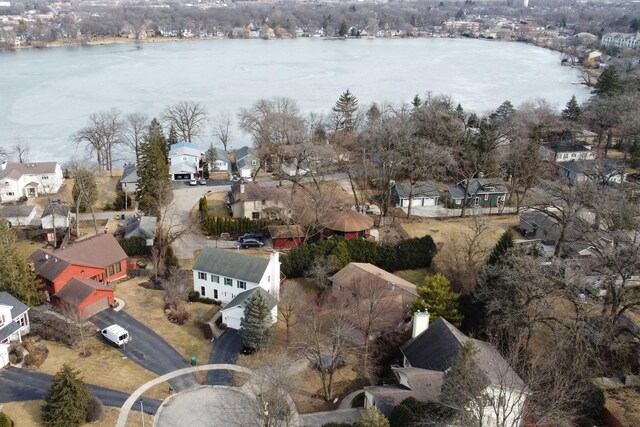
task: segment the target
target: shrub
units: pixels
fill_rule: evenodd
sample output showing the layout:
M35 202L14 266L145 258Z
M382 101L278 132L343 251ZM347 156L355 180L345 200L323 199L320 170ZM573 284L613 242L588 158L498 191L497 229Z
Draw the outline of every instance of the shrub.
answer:
M140 236L130 237L131 238L122 239L119 241L120 245L125 252L129 256L142 256L150 254L150 248L146 244L146 239Z
M93 394L88 401L86 421L92 423L99 421L104 417L104 406L100 399Z
M200 299L200 295L199 292L195 291L190 291L188 294L188 301L192 302L196 302Z
M9 416L4 413L0 412L0 427L12 427L13 423Z
M24 362L25 366L32 366L34 362L34 357L30 354L26 354L24 357Z
M229 326L225 323L221 323L220 322L219 327L222 330L226 330L228 327Z
M189 313L184 306L180 306L176 308L171 310L168 317L171 322L176 323L180 325L183 325L189 318Z
M121 192L117 193L116 198L113 204L114 209L117 210L124 210L125 208L125 194L124 192ZM131 197L127 194L126 201L126 206L129 210L130 209L132 205L132 201Z
M35 341L34 337L29 337L29 341L24 342L25 349L30 353L25 356L25 364L28 366L33 366L38 367L42 365L47 358L49 351L45 344L40 342Z
M203 227L204 231L211 235L218 235L222 233L239 234L253 232L260 232L270 225L283 225L283 220L268 220L262 219L258 220L254 220L246 218L241 218L221 217L204 215L203 211L204 220L203 221Z
M199 328L202 332L205 339L210 340L213 338L213 332L211 326L208 322L201 322L197 324Z
M197 300L197 301L205 304L216 305L214 304L219 304L219 301L215 300L211 298L203 297L202 297Z
M14 365L18 363L18 358L16 354L17 353L10 353L9 356L9 360L10 364Z

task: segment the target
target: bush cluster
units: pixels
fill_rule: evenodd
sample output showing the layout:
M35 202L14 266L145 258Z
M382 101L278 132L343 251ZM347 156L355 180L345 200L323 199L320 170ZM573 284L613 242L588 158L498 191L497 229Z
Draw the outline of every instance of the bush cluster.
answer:
M12 421L9 416L4 413L0 412L0 427L12 427L13 424Z
M210 298L205 297L201 297L199 293L196 291L190 291L188 295L188 300L191 302L200 302L205 304L216 305L220 305L221 303L220 301Z
M205 215L203 221L203 227L204 231L211 235L218 235L222 233L239 234L253 232L260 232L270 225L283 225L283 220L265 220L267 219L254 220L246 218L240 218L222 217Z
M360 239L336 240L325 240L312 244L304 244L296 248L291 249L290 254L282 256L282 271L288 278L302 277L309 269L313 261L318 256L331 258L336 269L340 269L350 262L370 263L388 271L393 271L431 266L431 262L437 251L437 247L430 236L423 237L404 240L395 245L380 245L372 241Z
M136 237L124 238L119 241L120 245L128 256L147 256L150 252L150 247L146 245L146 239L139 236L134 236Z

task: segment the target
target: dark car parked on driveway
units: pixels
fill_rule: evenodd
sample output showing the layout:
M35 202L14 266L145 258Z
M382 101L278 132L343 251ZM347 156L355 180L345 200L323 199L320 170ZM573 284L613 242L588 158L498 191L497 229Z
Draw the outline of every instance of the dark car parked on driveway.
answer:
M248 239L259 240L261 241L264 237L264 233L246 233L241 235L236 239L240 242L244 242L243 241Z
M256 239L252 239L246 238L248 239L245 239L240 242L240 246L243 248L256 247L261 247L265 244L263 242Z

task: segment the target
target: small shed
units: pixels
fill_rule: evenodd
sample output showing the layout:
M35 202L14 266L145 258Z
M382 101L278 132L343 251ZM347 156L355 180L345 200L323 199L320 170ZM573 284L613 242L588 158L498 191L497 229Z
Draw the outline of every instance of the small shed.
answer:
M370 235L370 231L374 224L373 218L351 209L344 209L328 213L325 219L324 224L325 229L323 235L324 237L339 236L346 239L355 238L365 238Z
M299 225L283 225L279 226L269 226L268 230L271 236L273 244L273 248L285 248L296 247L304 242L305 234L303 228Z
M256 293L260 293L271 313L271 324L275 324L277 321L277 299L272 295L261 287L257 287L243 292L239 294L228 303L222 310L222 322L227 324L227 327L239 330L241 326L241 321L244 317L244 311L249 302L254 296Z

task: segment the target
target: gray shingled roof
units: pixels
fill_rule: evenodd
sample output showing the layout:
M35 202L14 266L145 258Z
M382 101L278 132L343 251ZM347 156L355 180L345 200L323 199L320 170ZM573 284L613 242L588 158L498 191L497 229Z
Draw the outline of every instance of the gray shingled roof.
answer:
M153 216L130 216L126 221L124 238L137 237L142 237L146 239L153 239L155 236L155 232L157 220L157 217Z
M23 313L28 310L28 306L26 305L6 291L0 291L0 305L12 306L11 313L12 318L13 318Z
M44 210L41 216L43 218L52 214L54 211L56 215L67 216L68 216L71 210L71 209L70 205L60 204L49 204Z
M218 148L216 148L216 156L218 160L224 161L228 163L230 163L228 155L228 153L222 149Z
M21 326L17 323L13 321L9 322L7 322L4 327L0 330L0 341L10 337L13 334L20 329Z
M4 206L0 206L0 217L4 218L19 217L28 217L32 213L36 206L28 205L6 205Z
M50 173L55 173L57 164L56 162L30 162L28 163L8 163L4 170L0 170L0 178L9 177L18 179L23 175L38 175Z
M139 179L137 172L137 167L135 164L131 164L124 167L124 169L123 174L120 180L121 183L137 183Z
M491 194L501 194L507 192L507 188L503 180L499 178L475 178L470 181L468 192L469 197L476 195ZM464 196L464 188L462 184L455 184L447 186L452 197L456 199L462 199ZM487 187L492 187L492 190L487 189Z
M261 294L266 304L268 310L272 309L276 306L278 302L275 297L261 287L258 287L245 291L239 294L228 303L225 307L225 309L240 306L244 310L249 302L257 292Z
M257 257L217 248L203 248L201 253L196 260L193 270L201 271L216 274L222 276L255 283L259 283L263 275L269 264L269 260Z
M428 197L434 197L439 195L437 188L435 184L430 182L419 182L414 185L413 192L413 198ZM396 183L395 188L396 195L400 198L409 198L410 188L410 184L402 182L403 183Z

